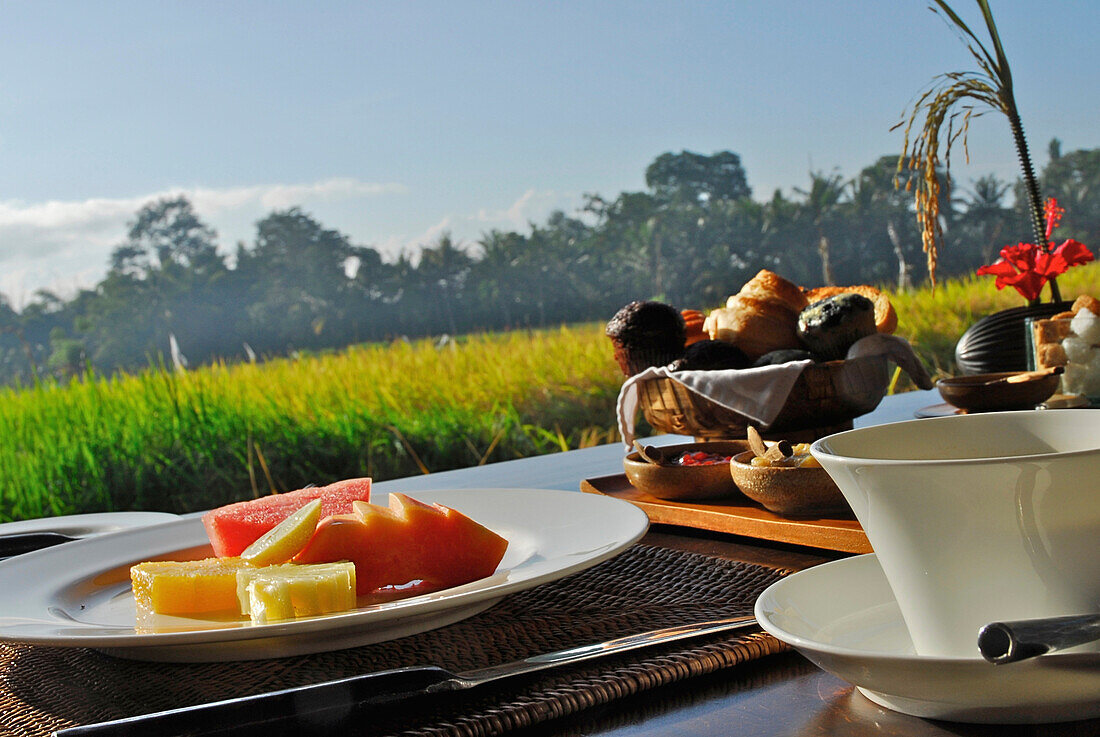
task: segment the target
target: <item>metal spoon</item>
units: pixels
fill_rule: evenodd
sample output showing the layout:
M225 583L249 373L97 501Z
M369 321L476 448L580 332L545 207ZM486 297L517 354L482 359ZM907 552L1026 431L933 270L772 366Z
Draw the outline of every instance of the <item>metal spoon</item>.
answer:
M984 658L995 665L1015 662L1100 639L1100 614L1087 614L1048 618L991 623L981 628L978 637L978 647Z

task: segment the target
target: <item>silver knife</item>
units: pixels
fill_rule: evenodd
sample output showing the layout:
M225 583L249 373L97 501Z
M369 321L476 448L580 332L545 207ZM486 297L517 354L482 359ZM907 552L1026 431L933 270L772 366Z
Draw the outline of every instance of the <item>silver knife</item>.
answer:
M76 737L114 735L207 735L253 732L269 734L272 729L323 731L337 726L340 720L365 707L382 707L418 696L464 691L484 684L658 644L750 627L756 624L755 618L749 615L714 620L683 626L665 628L539 655L500 665L457 673L433 666L410 667L383 671L281 690L59 730L54 737Z

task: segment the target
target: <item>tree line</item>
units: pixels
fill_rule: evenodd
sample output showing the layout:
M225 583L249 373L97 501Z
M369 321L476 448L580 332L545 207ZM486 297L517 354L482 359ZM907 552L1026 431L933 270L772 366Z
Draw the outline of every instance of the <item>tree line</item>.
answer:
M905 290L928 280L910 196L897 178L897 156L884 156L849 179L832 172L811 172L806 186L755 200L738 154L728 151L705 155L684 151L659 155L645 170L646 190L609 197L588 193L576 213L553 212L543 223L529 223L527 232L491 230L472 243L459 243L449 234L388 261L373 247L357 245L297 207L272 212L257 224L253 242L239 244L231 257L219 248L216 232L200 219L185 196L145 204L128 225L126 240L113 250L105 278L67 300L42 289L19 311L0 294L0 381L26 384L48 376L67 378L92 369L101 373L138 368L159 361L245 360L406 337L526 328L606 318L633 299L656 298L681 307L715 307L762 267L804 285L872 283ZM1028 239L1028 216L1019 184L988 176L944 192L941 206L946 244L939 259L939 277L972 273L977 266L995 261L1001 246ZM1058 238L1073 237L1095 248L1100 239L1100 148L1063 154L1056 139L1040 178L1045 196L1056 196L1066 210Z

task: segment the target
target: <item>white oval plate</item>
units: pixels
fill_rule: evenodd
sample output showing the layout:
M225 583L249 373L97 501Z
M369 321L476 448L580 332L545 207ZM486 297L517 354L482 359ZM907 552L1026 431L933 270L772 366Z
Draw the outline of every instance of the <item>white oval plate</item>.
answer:
M81 538L114 532L121 530L158 524L179 519L177 515L161 512L112 512L81 514L23 520L0 524L0 535L49 532L58 533Z
M879 705L919 717L979 723L1041 723L1100 717L1100 652L1056 653L1009 665L992 665L981 658L917 656L897 604L874 553L831 562L796 573L768 587L757 600L755 614L762 628L792 646L823 669L857 686L862 693Z
M493 576L462 586L331 615L260 625L237 619L207 619L154 615L138 620L130 587L129 568L134 563L181 554L190 558L212 555L201 519L195 518L78 541L24 555L0 563L0 640L55 646L96 648L120 657L170 661L223 661L280 657L339 649L411 635L458 621L491 606L504 596L587 568L614 556L639 539L649 526L646 514L627 502L578 492L513 489L418 491L415 498L452 507L494 530L510 541L504 557Z

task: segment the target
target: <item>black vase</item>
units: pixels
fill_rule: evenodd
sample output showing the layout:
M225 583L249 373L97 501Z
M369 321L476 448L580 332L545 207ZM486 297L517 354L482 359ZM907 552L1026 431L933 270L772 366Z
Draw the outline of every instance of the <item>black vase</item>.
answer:
M955 357L958 373L965 375L1012 371L1028 370L1028 347L1026 339L1025 323L1028 318L1047 318L1070 309L1072 302L1062 301L1012 308L983 317L968 328L956 344Z

